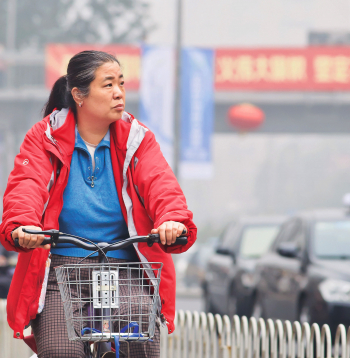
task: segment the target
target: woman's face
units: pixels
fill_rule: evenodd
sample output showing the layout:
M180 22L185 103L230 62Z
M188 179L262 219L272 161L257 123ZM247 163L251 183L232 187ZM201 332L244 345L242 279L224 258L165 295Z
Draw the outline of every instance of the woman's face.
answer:
M89 95L82 99L82 108L78 107L79 112L91 119L102 121L107 125L121 119L125 106L125 98L124 79L119 64L116 62L107 62L100 66L95 73L95 79L91 82Z

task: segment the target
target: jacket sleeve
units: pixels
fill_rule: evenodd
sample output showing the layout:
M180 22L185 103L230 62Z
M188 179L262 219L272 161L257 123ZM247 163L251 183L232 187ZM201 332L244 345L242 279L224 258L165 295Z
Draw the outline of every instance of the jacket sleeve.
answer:
M158 143L156 141L153 133L148 131L136 154L138 160L135 168L134 179L139 191L140 195L143 199L145 207L154 224L154 228L158 228L163 222L170 221L175 221L183 223L186 227L188 232L188 244L184 246L178 245L172 247L160 245L163 250L168 253L179 253L187 251L195 242L197 234L197 229L193 221L193 213L188 209L185 197L181 189L173 172L163 156Z
M12 230L19 226L30 225L38 226L42 228L41 221L45 205L49 198L48 186L52 173L52 166L49 156L44 150L42 140L44 130L40 130L44 123L40 122L33 127L27 134L20 148L20 153L16 156L13 169L8 179L7 187L4 194L3 201L3 211L2 222L0 226L0 241L5 248L10 251L28 251L28 249L20 248L15 247L11 235Z

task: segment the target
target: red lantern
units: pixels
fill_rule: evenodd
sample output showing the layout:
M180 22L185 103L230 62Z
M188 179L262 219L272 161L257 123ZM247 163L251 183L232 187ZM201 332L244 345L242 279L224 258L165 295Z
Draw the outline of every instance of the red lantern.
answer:
M230 107L228 114L228 119L230 123L240 131L246 131L250 130L255 129L261 125L265 119L265 115L263 111L259 108L251 104L246 103Z

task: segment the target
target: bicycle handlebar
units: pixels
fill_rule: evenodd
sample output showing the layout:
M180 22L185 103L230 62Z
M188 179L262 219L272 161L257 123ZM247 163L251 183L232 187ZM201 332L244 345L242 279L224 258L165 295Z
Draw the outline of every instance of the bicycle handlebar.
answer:
M83 242L83 238L73 237L71 235L60 232L57 230L51 230L43 231L31 230L23 228L22 231L28 234L39 235L48 235L51 237L44 239L41 245L51 244L54 248L57 243L68 243L73 244L78 247L91 251L96 251L96 245L106 253L106 252L111 251L122 249L131 245L134 243L142 242L146 242L151 247L155 243L160 243L160 239L159 234L150 234L146 236L136 236L131 238L121 239L117 243L109 244L105 242L95 243L97 245L90 244ZM187 237L182 235L185 233L183 232L181 236L176 239L175 243L169 246L180 245L187 245ZM15 246L20 247L18 237L14 240L15 242Z

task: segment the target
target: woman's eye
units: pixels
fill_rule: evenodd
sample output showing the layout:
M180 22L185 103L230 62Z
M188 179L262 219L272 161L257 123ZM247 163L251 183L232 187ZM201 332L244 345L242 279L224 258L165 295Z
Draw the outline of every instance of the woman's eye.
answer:
M112 84L110 83L105 86L106 87L112 87Z
M123 86L125 82L123 81L119 84L122 86Z

